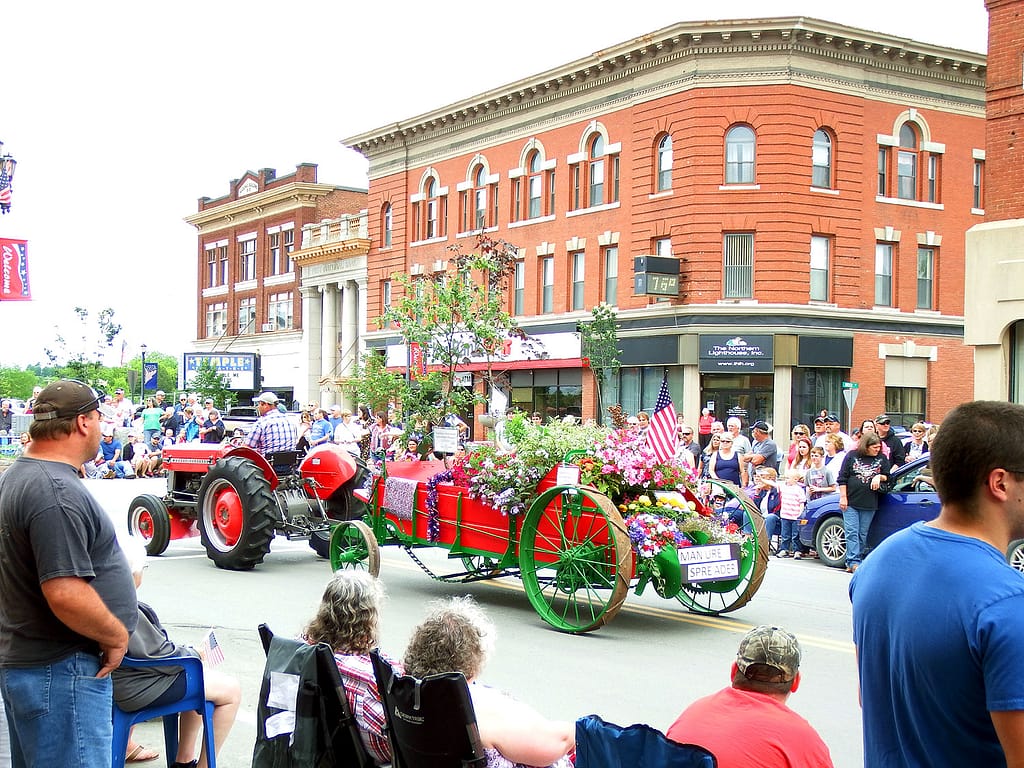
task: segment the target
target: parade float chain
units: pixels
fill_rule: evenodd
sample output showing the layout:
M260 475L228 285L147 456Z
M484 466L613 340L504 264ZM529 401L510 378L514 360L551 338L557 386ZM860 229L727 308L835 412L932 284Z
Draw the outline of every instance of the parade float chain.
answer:
M767 566L768 546L762 516L741 490L715 481L698 481L691 466L681 459L659 462L644 437L629 429L615 430L555 423L540 428L519 424L512 452L484 445L449 461L385 462L360 495L367 504L363 516L336 524L329 549L332 568L361 567L378 574L380 545L400 545L432 579L467 582L511 576L521 577L528 598L539 616L558 630L578 633L597 629L614 617L631 589L639 595L649 587L663 598L676 599L692 612L712 615L737 609L749 602L761 584ZM459 567L451 573L435 574L415 553L422 547L444 548Z

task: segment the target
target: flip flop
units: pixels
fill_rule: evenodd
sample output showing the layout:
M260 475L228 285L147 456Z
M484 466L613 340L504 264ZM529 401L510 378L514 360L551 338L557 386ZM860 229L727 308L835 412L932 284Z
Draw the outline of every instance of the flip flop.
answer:
M140 763L153 761L160 757L159 753L144 746L145 745L138 744L126 754L125 763Z

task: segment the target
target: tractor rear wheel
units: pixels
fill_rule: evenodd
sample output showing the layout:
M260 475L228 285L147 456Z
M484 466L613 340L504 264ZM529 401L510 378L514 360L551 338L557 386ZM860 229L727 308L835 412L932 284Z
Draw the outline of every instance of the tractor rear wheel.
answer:
M137 496L131 503L128 515L128 530L131 535L140 539L144 542L147 554L153 556L161 555L167 548L170 538L170 519L168 510L162 499L151 494Z
M278 510L267 479L252 460L237 456L228 456L212 466L201 483L198 494L198 523L202 541L209 557L217 567L232 570L248 570L263 561L275 532Z

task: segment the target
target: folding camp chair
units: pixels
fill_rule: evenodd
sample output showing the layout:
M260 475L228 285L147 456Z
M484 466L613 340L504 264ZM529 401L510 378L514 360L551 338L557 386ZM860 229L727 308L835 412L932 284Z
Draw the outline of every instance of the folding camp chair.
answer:
M393 768L485 768L486 761L466 680L461 673L449 673L429 676L422 680L406 675L397 675L387 661L375 650L370 653L380 694L385 707L389 739L392 748Z
M301 641L275 637L265 623L258 629L267 657L257 712L257 735L251 768L371 768L374 764L361 739L359 728L348 706L343 683L331 649L326 644L310 645Z
M716 768L717 760L711 752L700 746L689 744L682 744L669 740L664 734L648 725L636 724L625 727L606 722L596 715L590 715L576 720L576 768Z

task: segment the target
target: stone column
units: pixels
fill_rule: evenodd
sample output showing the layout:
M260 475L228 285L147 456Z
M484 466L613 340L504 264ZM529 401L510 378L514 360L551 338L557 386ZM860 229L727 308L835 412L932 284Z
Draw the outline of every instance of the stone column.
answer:
M342 306L340 375L349 376L355 373L357 361L357 347L359 335L357 325L358 321L357 316L359 302L358 287L353 281L346 281L343 285L343 297Z
M321 338L322 324L322 298L318 286L300 288L302 299L302 308L303 338L307 370L305 391L296 395L304 405L311 401L320 402L319 380L322 374Z
M338 285L332 283L323 287L323 321L321 345L322 361L322 371L324 376L337 376L338 332Z
M353 281L355 289L354 293L357 306L356 309L356 338L355 349L356 363L358 364L365 354L365 347L364 336L367 331L367 282L366 277L360 277Z

